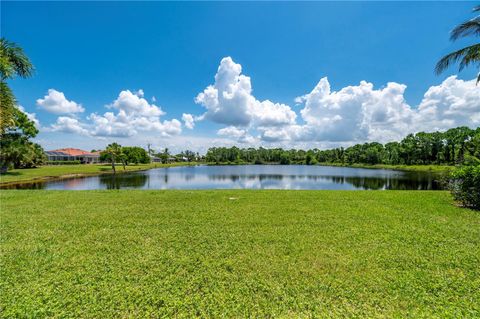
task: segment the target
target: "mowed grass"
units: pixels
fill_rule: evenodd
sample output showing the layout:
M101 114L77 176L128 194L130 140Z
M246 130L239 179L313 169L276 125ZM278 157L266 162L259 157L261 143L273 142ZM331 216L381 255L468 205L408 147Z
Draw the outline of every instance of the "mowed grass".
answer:
M433 318L480 318L480 213L454 206L448 193L440 191L209 191L129 191L1 191L1 218L0 311L3 317L113 318L178 317L273 317L296 318L306 317Z
M114 173L110 164L79 164L77 165L59 165L43 166L36 168L9 170L7 173L0 175L0 183L24 182L41 179L55 178L64 176L65 177L73 175L88 175L109 174ZM193 165L196 163L173 163L169 164L153 163L147 164L127 165L124 170L122 164L117 164L116 167L117 173L122 173L126 171L133 171L144 170L154 168L167 167L185 165Z

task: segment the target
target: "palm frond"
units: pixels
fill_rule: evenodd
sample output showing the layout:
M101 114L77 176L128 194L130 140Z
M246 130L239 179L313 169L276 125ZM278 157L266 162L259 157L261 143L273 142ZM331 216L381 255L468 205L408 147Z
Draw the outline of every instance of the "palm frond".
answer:
M454 63L460 62L459 67L460 71L469 65L476 63L480 63L480 42L479 44L475 44L471 46L466 47L451 53L441 58L437 64L436 63L435 72L437 75L441 73Z
M34 68L28 57L27 57L22 48L21 48L14 43L9 41L4 38L0 38L0 70L2 79L11 78L16 75L25 78L30 76L34 73Z
M480 36L480 16L465 22L459 25L453 29L451 33L450 40L454 41L460 38L469 36L473 35L476 36Z

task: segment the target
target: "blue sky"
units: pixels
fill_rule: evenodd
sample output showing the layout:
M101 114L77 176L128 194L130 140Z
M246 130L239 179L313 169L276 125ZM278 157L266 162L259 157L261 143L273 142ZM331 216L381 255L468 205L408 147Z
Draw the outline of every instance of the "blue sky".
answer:
M145 146L148 141L158 148L167 146L179 150L186 148L201 150L211 146L236 144L242 146L257 145L295 147L315 146L326 147L378 139L394 139L410 131L445 129L452 125L479 125L480 107L472 80L478 70L468 69L442 86L443 81L456 72L454 68L439 77L433 73L435 62L444 54L473 41L466 40L451 44L447 34L456 24L472 17L473 2L260 2L83 2L1 2L1 35L21 45L36 66L35 77L10 81L19 102L27 112L34 113L40 124L39 142L46 148L68 147L99 148L112 141ZM49 105L36 102L48 94L50 88L62 93L66 101L81 105L83 112L52 112L51 103L62 102L54 98ZM211 102L195 98L210 85L221 95L231 85L241 87L231 92L233 99ZM130 103L146 104L161 107L163 114L148 118ZM468 101L456 108L468 110L467 118L447 116L452 99ZM217 84L214 77L224 57L232 57L222 65L226 73L232 71L233 78ZM195 118L194 129L186 128L182 117L185 112ZM120 92L131 91L130 99L119 101ZM424 94L430 89L435 96L425 101ZM117 122L117 128L107 127L109 119ZM73 119L67 126L58 117ZM445 110L431 116L431 108ZM360 85L361 81L372 83L374 88ZM424 113L414 112L423 102ZM126 119L119 120L121 110L126 111ZM310 94L314 88L320 89L323 94ZM103 118L92 121L91 112ZM246 82L242 81L242 74L251 78ZM271 101L274 106L264 104L265 99ZM103 115L107 112L113 113L113 118ZM405 105L414 111L404 112ZM245 83L253 89L243 90ZM101 125L106 128L92 132ZM398 86L387 86L392 81ZM117 101L117 106L107 107ZM329 92L322 91L327 85Z

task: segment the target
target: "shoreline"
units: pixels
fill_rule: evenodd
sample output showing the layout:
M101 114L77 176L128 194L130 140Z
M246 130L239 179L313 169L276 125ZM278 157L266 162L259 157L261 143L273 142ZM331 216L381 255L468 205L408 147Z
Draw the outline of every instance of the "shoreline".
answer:
M342 167L354 168L377 169L386 169L404 171L426 172L437 173L448 173L455 168L455 166L447 165L400 165L378 164L352 164L330 163L318 163L309 165L302 163L281 164L277 162L265 163L258 164L245 162L241 163L229 162L213 163L215 162L208 162L202 164L212 166L226 166L230 165L234 166L243 165L284 165L289 166L289 165L312 166L319 166Z
M0 178L0 188L4 186L8 186L17 185L40 182L45 182L49 181L71 179L88 177L95 176L110 175L114 175L114 171L109 170L109 171L84 172L74 173L69 173L58 175L47 175L34 177L27 179L7 181L5 182L1 180L5 175ZM119 164L115 174L122 174L135 172L146 171L151 169L162 168L174 167L181 166L194 166L199 164L196 162L192 162L190 163L176 163L164 164L158 163L142 164L146 166L137 167L136 165L129 166L125 166L130 169L123 170L122 166ZM55 167L62 168L63 165L59 165L55 166L51 165L52 166L44 166L37 168L31 168L32 170L45 168L46 167ZM88 164L79 164L74 166L76 167L83 165L90 165ZM101 166L103 167L107 165L96 165L97 167ZM67 166L72 166L70 165L64 165ZM21 170L19 169L14 171Z
M288 165L321 166L341 167L375 169L387 169L403 171L418 172L428 172L438 174L448 174L455 166L437 165L395 165L377 164L373 165L363 164L356 164L348 165L337 163L319 163L311 165L303 164L284 164ZM68 173L57 175L48 175L36 176L31 178L18 180L6 181L4 182L0 177L0 186L8 186L25 184L39 182L43 182L79 178L106 175L114 175L113 171L109 170L110 171L104 171ZM144 171L157 168L164 168L182 166L193 166L202 165L215 166L238 165L283 165L279 163L265 163L261 164L247 163L208 163L190 162L192 163L146 164L142 167L132 166L126 166L130 169L123 170L120 164L116 174L121 174ZM31 170L54 167L60 169L66 166L72 167L72 165L44 166L38 168L26 169ZM81 166L75 165L75 168L82 168ZM21 170L15 170L15 173ZM107 165L101 165L104 167ZM99 167L100 165L95 166Z

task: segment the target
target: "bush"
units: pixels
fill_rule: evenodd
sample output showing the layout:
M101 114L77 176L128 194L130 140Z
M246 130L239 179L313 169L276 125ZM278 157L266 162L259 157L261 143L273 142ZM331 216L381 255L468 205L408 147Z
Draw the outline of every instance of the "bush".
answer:
M452 174L450 180L449 187L454 198L456 200L462 203L466 207L468 207L476 209L480 209L480 166L465 166L456 169Z
M78 160L75 160L71 161L48 161L47 160L46 165L75 165L80 164L82 163Z

